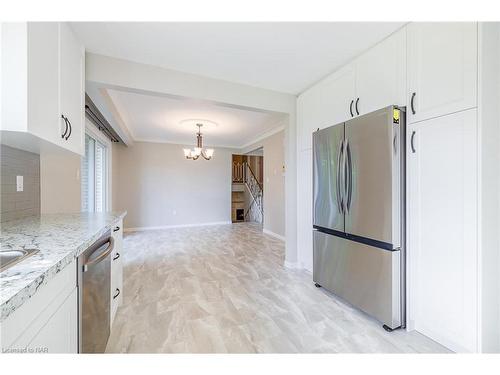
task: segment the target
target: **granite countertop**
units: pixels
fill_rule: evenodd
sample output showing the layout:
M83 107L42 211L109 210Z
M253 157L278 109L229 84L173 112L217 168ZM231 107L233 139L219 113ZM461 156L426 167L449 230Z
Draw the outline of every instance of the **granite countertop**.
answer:
M2 250L19 249L37 249L38 252L0 273L0 322L4 320L14 311L35 294L37 290L76 258L90 245L125 216L127 212L108 212L104 213L49 214L5 222L0 224L0 246Z

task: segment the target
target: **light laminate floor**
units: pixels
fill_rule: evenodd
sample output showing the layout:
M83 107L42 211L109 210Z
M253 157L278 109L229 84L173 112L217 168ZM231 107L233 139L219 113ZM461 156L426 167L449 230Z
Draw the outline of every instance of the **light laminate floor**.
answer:
M124 302L117 312L106 352L165 353L183 352L207 353L379 352L383 353L446 352L445 348L417 333L400 330L388 333L382 329L381 324L343 302L324 290L315 288L310 273L284 268L284 243L262 233L260 226L248 223L139 232L124 235Z

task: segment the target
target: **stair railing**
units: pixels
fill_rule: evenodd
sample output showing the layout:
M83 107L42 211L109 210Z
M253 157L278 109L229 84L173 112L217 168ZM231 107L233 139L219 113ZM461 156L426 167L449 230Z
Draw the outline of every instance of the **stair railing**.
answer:
M252 198L252 201L246 213L246 217L250 217L251 221L262 223L263 219L263 190L262 186L256 177L248 163L244 163L244 169L243 180Z

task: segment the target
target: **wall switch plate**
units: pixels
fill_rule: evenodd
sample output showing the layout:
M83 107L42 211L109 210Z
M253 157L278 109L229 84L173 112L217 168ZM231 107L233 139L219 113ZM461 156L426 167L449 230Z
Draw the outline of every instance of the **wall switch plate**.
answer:
M23 190L23 176L16 176L16 191L18 192L22 192Z

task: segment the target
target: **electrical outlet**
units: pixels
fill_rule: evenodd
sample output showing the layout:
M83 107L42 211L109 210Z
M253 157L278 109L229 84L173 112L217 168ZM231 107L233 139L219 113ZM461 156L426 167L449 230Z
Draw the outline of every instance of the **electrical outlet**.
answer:
M23 190L23 176L16 176L16 188L17 192L22 192Z

